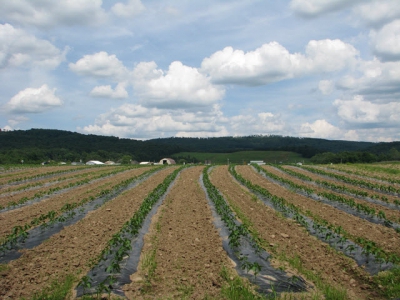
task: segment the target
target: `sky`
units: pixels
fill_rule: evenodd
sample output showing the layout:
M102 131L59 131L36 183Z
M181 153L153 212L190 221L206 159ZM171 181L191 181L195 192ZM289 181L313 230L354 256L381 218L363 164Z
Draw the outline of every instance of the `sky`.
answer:
M387 142L400 141L400 0L191 0L84 0L0 0L0 128L8 130L25 130L33 128L53 129L142 140L172 137L202 137L272 135L358 141Z

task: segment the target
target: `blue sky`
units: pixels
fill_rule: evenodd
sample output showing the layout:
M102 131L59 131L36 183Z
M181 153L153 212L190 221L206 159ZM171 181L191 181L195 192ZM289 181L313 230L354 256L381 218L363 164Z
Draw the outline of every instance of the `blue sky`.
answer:
M0 128L11 130L37 128L59 129L89 134L108 135L137 139L147 139L173 136L200 137L260 135L276 135L375 142L400 140L400 6L397 0L248 0L244 1L134 0L116 1L86 0L55 1L51 0L0 0Z

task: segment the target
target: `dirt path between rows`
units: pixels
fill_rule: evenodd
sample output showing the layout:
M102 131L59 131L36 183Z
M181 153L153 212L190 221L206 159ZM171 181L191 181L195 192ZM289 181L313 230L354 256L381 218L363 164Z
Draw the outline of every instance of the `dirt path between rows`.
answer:
M284 166L284 168L287 168L307 176L313 179L314 180L326 181L326 182L341 186L344 186L350 189L366 192L370 195L374 194L377 195L386 197L390 203L394 203L394 200L399 200L399 197L379 192L379 191L368 189L357 186L356 186L332 179L330 179L326 177L320 176L304 169L291 166Z
M363 177L356 175L342 172L337 170L329 169L318 166L314 166L310 165L311 166L306 166L313 169L323 171L329 174L329 173L333 175L332 176L326 175L320 175L322 176L326 176L323 178L327 178L331 177L332 179L337 181L335 182L346 183L340 179L336 179L333 177L334 175L343 175L347 178L357 180L362 180L362 181L374 184L378 184L382 186L388 187L393 186L391 187L395 187L395 184L380 181L379 183L376 179L371 178ZM365 190L372 191L386 195L388 195L387 194L377 189L371 188L365 188ZM396 190L400 187L396 186ZM353 187L356 185L352 185Z
M254 228L269 247L268 251L274 254L285 253L287 257L293 258L297 257L301 258L302 266L306 269L320 275L324 282L330 285L345 288L352 299L370 299L368 298L378 299L369 283L369 276L364 270L359 268L353 260L330 249L328 245L309 235L307 231L291 220L283 218L271 208L267 206L259 200L255 201L247 189L239 185L228 172L227 166L218 166L212 172L210 178L212 182L224 195L229 202L240 209L243 214L250 220Z
M35 197L35 195L57 188L62 188L69 185L69 184L73 184L83 180L81 177L78 177L74 175L69 178L64 179L66 180L61 180L57 182L55 181L50 184L45 184L45 185L30 189L3 195L0 196L0 205L5 206L12 201L17 203L25 197L29 199ZM84 178L90 180L104 173L109 173L110 169L106 170L102 170L101 172L95 172L94 170L90 173ZM42 182L49 182L49 178ZM120 171L123 172L123 170ZM61 191L56 191L59 192Z
M207 296L218 300L222 281L220 274L223 265L228 267L232 264L222 246L222 241L212 221L212 214L204 193L198 182L203 167L193 167L183 171L175 184L159 209L157 214L153 217L150 231L145 237L145 242L141 257L141 264L147 255L155 251L155 258L156 266L154 278L151 282L151 287L146 286L146 274L149 275L148 270L140 268L138 272L131 276L133 283L124 287L128 299L184 299L203 299Z
M80 170L72 170L69 172L57 175L52 176L52 178L39 179L35 179L22 183L24 184L17 185L3 186L0 190L0 199L3 197L7 197L23 193L29 190L36 190L41 188L45 186L48 187L53 187L55 184L63 182L69 182L66 180L71 180L77 178L82 178L83 176L92 177L102 173L107 172L113 169L117 169L114 167L109 167L102 169L92 170L87 168Z
M359 203L370 207L376 210L376 216L379 211L383 211L388 219L394 222L399 223L400 217L400 210L393 210L384 206L365 201L358 198L336 192L329 189L323 188L315 184L311 184L308 182L303 181L296 177L289 174L283 172L271 166L263 166L262 168L272 173L281 177L289 180L297 184L313 189L316 193L323 192L328 192L337 195L341 196L345 196L346 198L354 200L355 203ZM284 168L288 168L289 170L298 171L298 168L293 168L289 166L285 166ZM322 179L317 177L311 176L307 174L312 180Z
M31 168L24 170L19 170L15 172L6 173L1 173L0 176L0 186L2 186L6 184L10 181L14 181L21 178L36 176L46 176L46 174L54 172L63 171L68 172L72 170L78 170L79 168L80 167L63 166L65 167L59 166L54 166L50 167L43 167ZM18 181L18 183L24 183L24 181Z
M137 169L133 169L98 181L74 188L67 192L55 195L36 203L13 210L4 212L0 214L0 238L8 234L10 234L13 227L18 225L23 226L27 223L29 223L35 218L50 211L54 211L59 212L60 210L65 204L78 202L85 198L96 195L100 190L109 188L122 181L141 174L150 169L148 168L139 168Z
M330 172L337 172L338 174L356 176L357 179L365 179L372 180L379 183L381 182L391 186L392 184L398 188L400 188L400 183L392 183L391 180L400 180L400 176L393 174L389 175L386 173L377 171L373 171L357 168L359 167L348 165L334 165L330 166L326 165L328 166L321 167L322 170Z
M177 168L172 167L163 170L152 176L133 189L127 191L105 204L100 208L90 213L78 223L65 228L59 233L53 236L44 243L30 250L24 250L20 258L7 264L6 270L1 272L0 291L0 299L18 299L22 297L31 297L36 291L40 291L51 283L55 278L62 282L68 274L75 274L78 282L89 270L90 260L95 258L99 255L113 235L118 232L125 222L131 218L146 196L171 173Z
M371 223L365 220L346 213L333 207L328 205L297 194L268 180L249 166L237 166L236 168L237 172L245 178L266 189L272 194L283 198L290 203L292 203L300 208L304 211L308 210L313 214L319 216L334 225L342 226L349 234L367 239L375 242L386 251L400 255L400 240L398 235L394 229L388 228L382 225Z

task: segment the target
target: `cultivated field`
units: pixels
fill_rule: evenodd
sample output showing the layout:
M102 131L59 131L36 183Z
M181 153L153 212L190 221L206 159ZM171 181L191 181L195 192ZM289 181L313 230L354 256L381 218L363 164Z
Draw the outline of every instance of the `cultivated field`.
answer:
M229 164L210 166L156 166L138 167L124 166L90 167L84 166L36 167L9 169L0 173L0 299L97 299L102 297L136 299L396 299L400 297L400 181L398 168L389 164L375 165L311 166L277 165L255 166Z

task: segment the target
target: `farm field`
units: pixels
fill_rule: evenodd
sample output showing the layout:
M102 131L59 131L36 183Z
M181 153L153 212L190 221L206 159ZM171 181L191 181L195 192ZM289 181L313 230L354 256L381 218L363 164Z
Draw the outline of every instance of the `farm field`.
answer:
M191 152L181 152L174 155L174 156L179 157L193 157L204 163L206 160L211 161L212 164L225 164L229 161L230 163L239 164L246 164L253 160L262 160L267 163L277 163L281 162L286 163L294 163L302 161L308 162L308 159L304 159L300 154L294 152L284 151L237 151L239 152L227 153L213 153Z
M0 175L0 199L4 208L0 212L0 299L98 299L105 297L128 299L396 299L400 297L400 215L399 194L386 186L394 187L397 174L384 171L385 165L369 176L365 165L348 166L345 170L322 165L315 169L347 176L349 182L344 183L337 178L315 173L307 166L265 165L267 166L230 165L207 166L153 166L141 167L121 166L89 168L85 167L40 167L3 171ZM350 182L356 176L366 182L379 182L383 189L362 187L360 181Z

